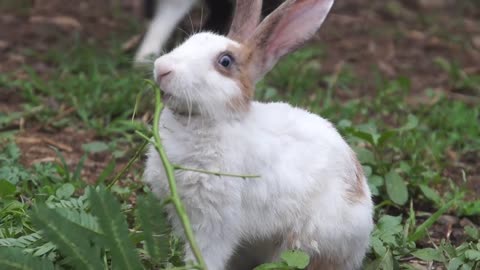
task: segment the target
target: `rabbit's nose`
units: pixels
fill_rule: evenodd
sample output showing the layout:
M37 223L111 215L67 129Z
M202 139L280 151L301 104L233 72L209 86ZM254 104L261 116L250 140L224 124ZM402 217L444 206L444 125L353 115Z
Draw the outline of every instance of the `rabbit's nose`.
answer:
M159 84L162 80L164 78L171 73L173 72L170 70L163 70L165 71L161 71L157 72L157 77L156 79Z
M162 80L164 81L168 76L168 75L172 74L173 70L173 68L167 63L162 62L158 61L155 61L155 66L154 64L155 69L154 71L156 83L161 84Z

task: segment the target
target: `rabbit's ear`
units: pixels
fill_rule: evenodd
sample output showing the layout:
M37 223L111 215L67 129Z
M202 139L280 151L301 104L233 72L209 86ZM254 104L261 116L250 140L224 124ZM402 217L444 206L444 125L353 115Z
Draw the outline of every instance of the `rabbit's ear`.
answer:
M255 32L247 44L253 55L252 77L256 81L262 78L276 63L281 57L293 51L302 45L302 44L313 36L323 23L333 4L334 0L288 0L262 21L260 25L256 28Z
M229 38L238 42L242 43L250 37L259 23L260 18L261 14L262 4L262 0L236 0L235 14L232 22L228 36Z

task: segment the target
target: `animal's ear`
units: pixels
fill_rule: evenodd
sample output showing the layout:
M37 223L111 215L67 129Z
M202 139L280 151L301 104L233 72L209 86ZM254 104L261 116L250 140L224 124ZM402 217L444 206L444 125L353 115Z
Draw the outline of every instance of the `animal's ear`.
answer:
M252 51L253 56L252 71L252 77L256 81L262 78L277 62L281 57L295 50L314 35L323 23L333 4L334 0L287 0L272 13L261 22L250 39L247 44Z
M242 43L250 37L259 23L260 18L261 14L262 4L262 0L236 0L236 5L232 22L228 36L231 39Z

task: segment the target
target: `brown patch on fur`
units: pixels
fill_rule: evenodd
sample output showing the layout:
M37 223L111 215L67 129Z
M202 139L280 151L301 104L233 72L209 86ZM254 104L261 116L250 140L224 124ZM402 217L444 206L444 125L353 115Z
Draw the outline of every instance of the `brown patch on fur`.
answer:
M296 238L297 238L296 234L293 232L291 232L286 235L285 240L286 247L289 249L294 249L295 247Z
M347 200L353 204L361 202L366 196L366 192L364 188L364 182L365 180L363 168L358 160L356 156L352 150L352 157L355 164L355 177L354 181L349 183L350 185L349 189L347 191Z
M255 87L251 74L250 69L252 65L252 51L249 47L245 46L238 47L232 45L227 48L227 52L231 54L234 58L234 62L228 69L222 66L216 62L214 64L216 70L223 75L230 78L235 81L241 90L241 94L232 100L231 100L230 104L233 110L248 110L250 102L253 98Z

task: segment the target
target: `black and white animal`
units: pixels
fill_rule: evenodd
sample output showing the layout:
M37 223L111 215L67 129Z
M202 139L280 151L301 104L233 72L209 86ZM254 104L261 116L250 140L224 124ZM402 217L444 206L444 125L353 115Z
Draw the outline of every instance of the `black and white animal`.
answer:
M135 64L140 64L146 62L154 57L158 57L178 24L189 12L198 0L144 0L144 7L146 16L152 19L144 38L135 55L134 60ZM209 14L202 26L202 30L211 31L220 34L226 34L230 25L234 9L235 0L204 0L205 8ZM263 14L268 14L283 2L281 0L266 0L263 9Z
M287 0L260 23L262 0L238 0L231 28L227 36L206 32L194 34L178 47L156 59L154 65L154 78L164 93L166 107L160 116L160 132L168 158L175 164L196 169L245 175L257 175L261 177L242 179L183 170L175 173L179 194L185 205L196 238L209 270L251 269L260 263L278 260L281 252L287 249L302 249L312 257L308 270L349 270L360 269L369 243L369 235L373 228L373 205L365 176L354 152L330 122L319 116L285 103L264 103L253 101L255 85L285 55L294 51L315 34L326 18L333 4L333 0ZM169 188L162 162L152 147L148 154L144 176L154 193L163 198L169 197ZM168 207L167 211L175 232L182 238L182 227L173 209ZM194 260L191 250L186 248L186 260Z

